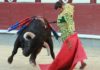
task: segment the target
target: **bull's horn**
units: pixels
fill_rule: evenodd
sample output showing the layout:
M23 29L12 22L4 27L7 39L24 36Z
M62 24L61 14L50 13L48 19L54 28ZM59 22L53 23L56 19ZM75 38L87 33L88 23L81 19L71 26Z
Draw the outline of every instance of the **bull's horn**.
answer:
M23 37L24 37L25 40L30 40L26 37L29 36L32 40L35 36L35 34L31 32L26 32Z

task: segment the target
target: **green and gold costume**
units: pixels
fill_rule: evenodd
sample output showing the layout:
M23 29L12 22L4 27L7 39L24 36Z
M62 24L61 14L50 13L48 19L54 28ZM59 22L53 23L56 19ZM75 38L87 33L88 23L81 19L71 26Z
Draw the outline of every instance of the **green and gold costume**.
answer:
M57 24L59 27L61 33L61 37L63 41L69 36L74 33L75 29L73 17L74 10L74 6L70 4L66 4L63 6L64 10L58 15L57 22Z

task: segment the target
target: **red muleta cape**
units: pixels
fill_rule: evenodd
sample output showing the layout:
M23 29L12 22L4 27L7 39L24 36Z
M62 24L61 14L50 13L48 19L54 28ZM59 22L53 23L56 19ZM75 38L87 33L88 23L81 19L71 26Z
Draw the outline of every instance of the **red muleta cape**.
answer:
M73 69L79 60L80 61L81 61L87 58L86 54L83 47L82 46L80 39L78 37L77 33L76 33L72 35L67 38L64 42L60 51L55 59L52 63L47 70L73 70ZM69 47L68 41L69 41L72 47Z

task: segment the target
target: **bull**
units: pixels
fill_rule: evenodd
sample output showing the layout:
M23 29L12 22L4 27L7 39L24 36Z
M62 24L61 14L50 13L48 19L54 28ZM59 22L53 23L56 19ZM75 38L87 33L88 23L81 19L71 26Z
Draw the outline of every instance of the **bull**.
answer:
M35 61L37 56L40 51L41 51L42 47L47 47L48 48L49 47L48 51L49 49L50 51L51 56L54 60L55 56L53 49L53 42L51 36L51 31L50 26L49 28L47 24L49 23L43 18L41 17L32 17L32 20L27 28L26 28L19 34L18 35L18 36L15 41L14 46L12 53L8 59L8 63L11 64L13 60L14 55L17 53L18 49L18 48L22 48L22 52L25 57L28 57L30 55L29 61L34 64L36 65L36 61Z

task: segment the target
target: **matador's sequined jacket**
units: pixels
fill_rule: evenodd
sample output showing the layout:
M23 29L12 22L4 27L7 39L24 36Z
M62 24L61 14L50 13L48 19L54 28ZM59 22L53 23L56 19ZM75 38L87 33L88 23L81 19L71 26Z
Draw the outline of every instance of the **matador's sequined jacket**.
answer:
M59 14L57 20L57 24L59 28L59 30L61 33L61 37L63 41L69 36L74 33L75 29L73 17L74 10L74 6L70 4L66 3L68 4L66 4L63 6L64 10Z

